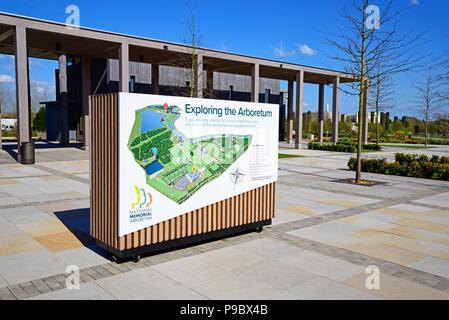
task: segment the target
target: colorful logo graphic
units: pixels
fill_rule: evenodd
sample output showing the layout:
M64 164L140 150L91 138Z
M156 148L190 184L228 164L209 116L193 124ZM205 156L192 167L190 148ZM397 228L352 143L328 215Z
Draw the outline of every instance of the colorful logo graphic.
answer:
M153 200L152 193L148 192L143 188L139 188L138 186L134 186L136 197L136 201L131 204L131 209L129 213L130 222L139 222L153 219L152 218L152 212L151 205Z
M137 201L136 202L132 204L132 209L135 209L138 205L138 208L142 209L143 208L149 208L152 203L152 197L151 193L147 192L146 192L144 188L139 188L138 186L134 186L137 197Z

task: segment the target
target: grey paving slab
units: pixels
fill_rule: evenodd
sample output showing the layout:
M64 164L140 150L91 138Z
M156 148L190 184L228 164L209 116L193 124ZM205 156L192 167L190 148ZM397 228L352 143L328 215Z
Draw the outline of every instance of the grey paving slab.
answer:
M203 295L211 299L222 299L226 300L230 299L235 300L251 300L278 299L283 296L283 292L277 289L256 281L252 278L240 275L228 273L216 279L205 283L193 285L193 289Z
M143 296L157 295L157 292L180 284L178 282L162 274L151 267L147 267L145 268L136 270L103 279L96 280L96 283L102 288L113 296L119 299L139 299Z
M409 265L409 267L415 268L415 269L423 271L441 276L445 278L449 279L449 261L447 260L440 259L436 257L429 256Z
M184 258L159 264L151 267L159 272L176 281L186 286L190 287L196 284L207 282L218 278L227 273L226 269L217 266L208 262L203 259L201 254L196 256Z
M378 299L374 294L362 291L345 285L338 282L321 277L317 277L299 285L286 290L293 299L308 300L376 300Z
M348 262L347 261L332 257L306 250L297 255L284 255L278 258L279 260L285 263L301 269L306 270L314 274L336 281L343 281L356 275L364 271L365 267Z
M0 288L3 288L8 286L9 284L6 280L1 274L0 277Z
M4 197L0 198L0 206L6 206L19 204L24 202L23 201L16 197L10 196L8 197Z
M19 228L13 223L6 218L0 215L0 236L5 236L10 235L17 234L21 232ZM4 209L0 210L0 211L1 212Z
M16 284L41 278L48 276L65 272L67 264L47 250L44 249L35 251L6 256L0 256L0 274L11 284Z
M0 217L4 217L14 224L17 225L36 222L39 221L49 219L51 216L47 213L37 208L30 206L26 206L19 209L13 208L2 209L0 213Z
M420 203L434 205L445 207L449 208L449 192L444 192L446 193L441 193L437 195L432 196L423 198L415 201L415 202ZM449 188L449 184L448 182L448 186Z
M256 264L240 268L235 271L239 274L245 276L257 282L280 290L284 290L314 278L316 276L312 273L277 260L267 259Z
M237 247L227 247L222 249L214 250L195 256L195 258L221 269L229 272L245 266L251 266L260 263L267 258L260 255L250 252L241 249Z
M149 293L143 294L138 299L147 300L207 300L208 298L193 290L184 286L180 285L175 285L175 286L164 288L159 289L161 290L154 290Z
M98 254L98 253L87 247L82 247L61 251L54 254L68 265L77 265L80 269L94 266L102 264L109 262L109 260Z
M80 285L80 289L71 289L73 290L66 289L62 289L44 294L37 296L29 298L29 300L116 300L113 296L107 292L94 282L89 283Z

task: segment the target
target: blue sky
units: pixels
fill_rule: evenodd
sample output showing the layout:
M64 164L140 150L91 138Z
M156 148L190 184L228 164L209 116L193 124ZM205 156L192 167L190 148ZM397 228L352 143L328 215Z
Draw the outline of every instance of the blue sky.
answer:
M191 4L197 17L204 47L273 59L281 59L279 55L282 42L283 54L282 60L302 64L334 69L344 68L330 58L333 49L324 43L324 32L338 30L341 20L337 12L343 0L279 0L275 1L263 0L192 0ZM70 1L18 0L1 0L0 11L62 22L66 19L65 9L67 5L76 4L80 9L82 26L130 34L176 42L182 42L188 12L184 0L148 1L74 0ZM401 30L414 33L425 33L422 39L421 53L432 53L433 57L442 56L449 48L449 28L447 24L447 18L449 14L449 0L396 0L395 5L402 10L399 21ZM391 112L397 115L410 112L411 97L414 93L413 87L420 74L407 74L397 78L398 83L395 108ZM57 63L33 59L31 66L31 79L43 86L51 86L54 82L54 69ZM305 110L315 110L317 102L317 86L307 85L305 91ZM0 57L0 81L7 76L15 77L10 58ZM357 102L354 98L343 96L341 102L342 113L355 113ZM371 1L382 8L384 0ZM326 93L330 104L330 87Z

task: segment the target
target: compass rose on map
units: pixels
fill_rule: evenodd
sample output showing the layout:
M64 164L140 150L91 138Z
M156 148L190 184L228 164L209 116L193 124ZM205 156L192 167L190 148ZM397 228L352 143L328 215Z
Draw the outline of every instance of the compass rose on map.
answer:
M234 185L234 189L237 184L242 182L244 175L239 168L235 168L230 174L230 178Z

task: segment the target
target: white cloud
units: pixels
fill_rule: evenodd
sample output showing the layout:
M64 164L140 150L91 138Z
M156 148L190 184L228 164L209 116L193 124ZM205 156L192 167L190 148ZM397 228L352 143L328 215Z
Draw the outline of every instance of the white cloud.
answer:
M291 57L295 55L296 54L295 50L285 50L282 48L274 47L273 49L273 53L276 57L280 58Z
M3 74L1 75L0 76L0 83L13 83L15 81L12 77L8 75Z
M415 6L419 5L420 4L420 0L410 0L410 3Z
M309 45L303 44L298 46L300 51L303 55L314 56L316 53L316 51L308 46Z

